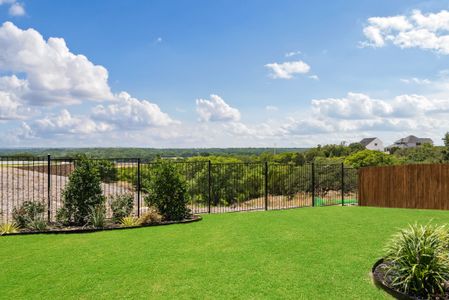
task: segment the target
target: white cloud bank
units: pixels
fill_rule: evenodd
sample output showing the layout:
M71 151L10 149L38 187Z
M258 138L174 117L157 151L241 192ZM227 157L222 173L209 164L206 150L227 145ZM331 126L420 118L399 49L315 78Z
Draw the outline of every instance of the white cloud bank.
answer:
M390 43L401 48L418 48L435 51L441 54L449 55L449 11L443 10L437 13L432 13L424 14L418 10L414 10L409 16L401 15L386 17L372 17L367 20L367 24L362 31L367 39L367 41L361 43L362 46L383 47Z
M281 63L270 63L265 65L265 67L271 70L270 76L274 79L292 79L295 74L307 74L310 70L310 66L304 62L300 60L296 61L293 61Z

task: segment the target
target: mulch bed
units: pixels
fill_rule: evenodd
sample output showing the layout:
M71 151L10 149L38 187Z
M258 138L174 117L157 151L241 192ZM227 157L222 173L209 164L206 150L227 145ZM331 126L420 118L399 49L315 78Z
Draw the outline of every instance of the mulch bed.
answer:
M386 272L389 262L385 261L382 259L375 263L372 269L373 280L376 285L384 290L392 296L397 299L412 300L423 300L428 298L423 298L418 296L405 294L397 290L393 287L391 285L392 280L391 276L387 275ZM442 300L449 300L449 282L447 286L446 296L434 296L429 299Z
M158 223L154 223L135 226L123 227L119 224L108 222L105 227L100 228L96 228L87 226L65 226L65 227L55 224L50 224L47 230L41 231L33 231L24 229L16 233L6 234L2 236L22 235L41 234L60 234L83 233L87 233L100 231L115 230L122 230L139 228L155 226L159 226L175 224L183 224L195 222L202 220L202 216L194 215L190 218L177 221L163 221Z

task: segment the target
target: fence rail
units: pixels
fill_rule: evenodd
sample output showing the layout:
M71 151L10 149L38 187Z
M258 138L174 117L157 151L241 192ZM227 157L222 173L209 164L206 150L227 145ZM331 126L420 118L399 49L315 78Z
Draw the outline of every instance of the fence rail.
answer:
M211 163L210 161L184 162L173 162L181 175L185 179L188 190L189 206L193 213L215 213L256 210L270 210L312 206L341 205L357 204L357 171L340 164L312 164L298 165L267 163ZM49 156L37 158L0 157L0 223L11 221L13 209L19 207L26 201L40 201L46 205L48 221L54 221L57 212L63 205L63 191L69 180L69 176L76 168L77 160L73 158L53 158ZM158 162L146 162L139 159L91 159L97 162L101 177L103 194L107 200L107 214L111 215L110 202L116 195L131 194L134 198L134 214L139 215L149 209L145 203L146 188L154 175L154 170L158 167Z

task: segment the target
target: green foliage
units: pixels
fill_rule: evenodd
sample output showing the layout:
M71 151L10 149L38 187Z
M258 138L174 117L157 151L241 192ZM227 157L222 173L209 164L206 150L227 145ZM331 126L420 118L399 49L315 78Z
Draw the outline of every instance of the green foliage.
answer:
M170 221L183 219L189 215L189 210L187 206L188 201L187 186L185 181L181 176L179 172L176 168L173 163L163 161L155 167L155 177L150 181L146 191L148 194L145 198L145 202L150 206L154 206L165 219Z
M45 207L43 203L34 201L25 201L19 208L15 207L12 214L14 222L18 226L22 228L27 228L35 230L42 230L46 228L46 225L44 221L44 215Z
M408 148L396 149L394 152L394 156L395 156L402 160L406 163L440 163L443 159L443 154L440 148L434 146L430 144L425 144L418 147L412 148Z
M358 168L372 166L379 166L392 165L400 163L400 162L395 156L385 153L377 151L371 150L363 150L352 154L345 158L344 163L355 168Z
M132 216L128 216L121 219L120 223L122 227L132 227L141 225L140 219L136 217Z
M89 207L89 224L96 228L103 228L105 224L106 220L106 210L104 204L97 204L97 205Z
M4 235L8 234L15 233L19 232L20 228L17 224L13 222L14 223L10 223L0 224L0 235Z
M449 162L449 132L446 132L446 133L443 139L444 144L444 148L442 152L442 156L443 161L448 162Z
M449 252L447 248L448 234L447 228L428 224L424 226L415 224L404 230L402 230L391 239L386 248L386 261L388 261L386 275L392 279L391 285L396 288L405 293L427 298L433 296L444 294L444 285L445 281L449 280Z
M121 195L117 195L111 200L111 204L110 204L112 212L112 217L114 222L118 222L123 218L130 215L133 210L134 204L134 198L132 194L125 194Z
M114 163L108 160L94 160L92 161L98 170L99 175L101 179L101 181L106 182L112 182L117 181L118 177L117 172L118 174L117 169L114 164Z
M100 204L104 204L105 199L102 193L100 177L98 169L94 163L90 160L84 159L77 161L75 170L69 175L69 181L62 194L68 219L68 222L80 225L86 223L89 219L90 207L99 205Z
M68 212L66 208L64 207L62 207L58 209L56 213L56 222L61 225L68 225L70 220L69 219L70 217Z

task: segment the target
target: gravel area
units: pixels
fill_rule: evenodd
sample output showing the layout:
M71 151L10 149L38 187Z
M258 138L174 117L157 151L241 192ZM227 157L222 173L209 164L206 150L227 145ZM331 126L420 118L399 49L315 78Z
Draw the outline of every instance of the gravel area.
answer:
M48 198L47 174L42 172L12 167L2 167L0 170L0 210L2 214L0 217L0 223L6 222L7 220L11 220L11 216L13 208L20 205L25 201L41 201L47 204ZM52 184L50 192L51 200L51 217L54 218L57 209L62 206L62 191L68 181L68 176L51 175L50 179ZM132 186L123 182L116 182L114 183L102 183L103 192L107 199L114 195L125 194L133 192ZM135 200L137 204L137 195ZM110 210L107 214L110 215Z

